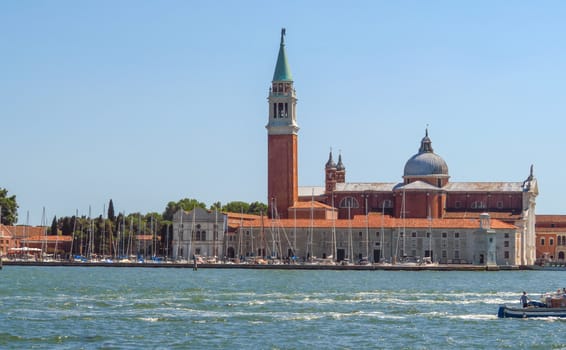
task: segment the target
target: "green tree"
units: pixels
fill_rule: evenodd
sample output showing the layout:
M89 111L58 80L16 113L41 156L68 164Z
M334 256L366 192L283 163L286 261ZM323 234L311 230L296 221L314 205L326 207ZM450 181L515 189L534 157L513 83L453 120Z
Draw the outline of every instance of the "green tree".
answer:
M72 234L73 230L73 224L75 219L73 215L73 217L67 217L69 216L62 218L59 219L59 224L61 228L61 231L62 235L66 236L70 236Z
M240 201L232 201L234 202L229 202L223 207L222 211L226 212L241 213L248 213L250 205L248 203Z
M116 217L115 216L114 206L113 203L112 199L110 199L108 209L108 219L109 219L114 222Z
M260 215L262 212L264 215L267 214L267 208L268 208L266 204L259 202L255 201L257 202L252 202L249 207L248 214L251 214Z
M180 209L187 211L189 211L196 207L200 207L201 208L206 209L206 204L195 199L185 198L176 202L170 201L167 205L162 218L165 220L172 221L174 213L175 213Z
M1 223L5 225L14 225L17 221L18 216L17 213L18 206L15 195L8 197L8 192L5 188L0 188L0 204L1 210L0 214L1 218Z
M217 210L221 211L222 209L222 205L220 201L218 201L214 203L210 206L210 210L212 211Z
M55 215L54 218L53 218L50 230L50 234L52 235L56 235L58 234L58 230L57 219Z

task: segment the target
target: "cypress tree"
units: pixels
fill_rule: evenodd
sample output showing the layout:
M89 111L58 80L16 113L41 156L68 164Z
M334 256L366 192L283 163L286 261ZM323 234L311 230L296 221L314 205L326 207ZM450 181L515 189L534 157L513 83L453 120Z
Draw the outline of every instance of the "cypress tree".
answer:
M58 233L57 223L57 219L55 215L54 217L51 226L51 235L57 235Z
M112 199L110 199L108 209L108 219L109 219L114 222L116 217L115 216L114 206L113 203Z

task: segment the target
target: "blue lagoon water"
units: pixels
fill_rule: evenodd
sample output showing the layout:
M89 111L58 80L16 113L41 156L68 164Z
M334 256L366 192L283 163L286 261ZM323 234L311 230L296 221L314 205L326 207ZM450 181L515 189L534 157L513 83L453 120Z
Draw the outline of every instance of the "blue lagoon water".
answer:
M32 267L6 266L0 272L0 349L302 349L306 348L373 349L377 348L406 349L515 349L519 348L540 349L566 348L566 319L497 319L496 312L499 303L517 303L523 289L536 299L543 292L566 286L563 272L521 271L481 272L325 271L242 270L238 269L184 269L81 267Z

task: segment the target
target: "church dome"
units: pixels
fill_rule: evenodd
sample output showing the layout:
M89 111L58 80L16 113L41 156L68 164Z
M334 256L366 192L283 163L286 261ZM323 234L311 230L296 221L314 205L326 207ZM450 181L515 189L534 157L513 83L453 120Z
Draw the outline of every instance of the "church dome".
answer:
M418 153L413 156L406 162L404 170L404 176L413 176L448 175L448 167L443 158L433 152L430 139L428 136L428 129L425 135L421 142L421 146Z

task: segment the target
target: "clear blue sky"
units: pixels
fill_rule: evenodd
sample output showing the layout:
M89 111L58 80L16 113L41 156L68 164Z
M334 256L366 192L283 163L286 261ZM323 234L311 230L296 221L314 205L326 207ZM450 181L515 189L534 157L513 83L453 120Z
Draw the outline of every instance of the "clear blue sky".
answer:
M324 185L324 167L330 147L342 153L349 182L401 182L405 162L416 153L427 123L435 152L446 160L452 181L524 181L533 163L540 190L537 208L538 214L564 214L566 129L566 2L558 1L220 1L33 1L0 1L0 185L18 197L20 224L30 212L30 224L40 224L44 206L48 224L53 216L88 214L89 205L97 216L112 197L117 212L162 212L168 201L189 197L209 204L236 200L266 202L268 88L273 75L282 27L287 27L287 53L298 96L299 148L299 186Z

